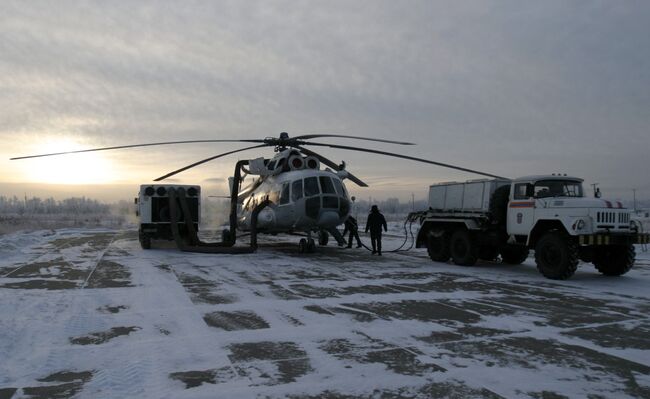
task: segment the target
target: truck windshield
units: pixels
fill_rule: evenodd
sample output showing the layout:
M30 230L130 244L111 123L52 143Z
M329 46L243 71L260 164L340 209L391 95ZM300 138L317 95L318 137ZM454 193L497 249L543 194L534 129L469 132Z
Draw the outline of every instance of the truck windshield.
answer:
M534 194L535 198L560 197L583 197L582 182L567 180L542 180L536 182L534 186Z

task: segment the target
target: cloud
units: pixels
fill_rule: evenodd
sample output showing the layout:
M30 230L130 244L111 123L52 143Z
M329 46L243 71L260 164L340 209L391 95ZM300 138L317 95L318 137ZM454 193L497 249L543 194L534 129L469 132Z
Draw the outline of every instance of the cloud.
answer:
M646 167L650 119L650 26L650 5L645 2L598 2L583 4L555 1L524 3L513 1L450 2L412 1L405 4L386 1L304 3L290 1L224 2L61 2L3 2L0 6L0 104L0 138L16 150L44 137L72 136L88 146L199 138L259 138L287 131L294 136L301 133L336 133L406 139L418 143L417 147L404 149L381 144L371 146L508 176L563 171L614 186L636 185L641 177L631 172ZM130 179L152 176L235 147L226 145L161 148L115 153L120 168L140 171ZM342 151L326 150L328 158L348 160L355 174L368 176L420 176L432 182L475 177L429 166ZM183 174L183 179L203 179L207 173L224 178L231 173L234 157ZM1 162L5 174L20 174L15 165ZM263 151L240 156L267 155Z

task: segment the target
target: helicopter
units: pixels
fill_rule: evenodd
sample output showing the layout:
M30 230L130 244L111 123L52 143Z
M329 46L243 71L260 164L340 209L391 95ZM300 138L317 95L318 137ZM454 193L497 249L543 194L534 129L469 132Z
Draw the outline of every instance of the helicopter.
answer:
M374 138L334 134L314 134L291 137L285 131L278 136L261 139L190 140L136 144L32 155L10 158L14 160L89 152L144 147L186 144L240 142L257 144L255 145L226 152L195 162L154 179L158 182L213 160L240 152L269 147L273 147L275 154L271 159L262 157L241 160L236 163L233 177L229 178L230 188L230 229L223 232L223 242L212 247L233 247L236 240L236 230L251 233L251 247L256 247L256 233L272 234L285 233L307 235L299 241L300 252L311 252L316 248L312 233L318 233L321 245L327 244L327 232L336 233L335 227L345 222L351 211L351 198L343 180L349 180L361 187L368 187L366 183L346 170L346 162L336 163L304 146L315 146L362 152L405 159L444 167L496 178L502 177L479 171L448 164L386 151L310 141L317 138L331 138L361 140L407 146L415 143ZM186 246L177 239L180 248L186 250L205 248L202 252L228 252L224 250L205 250L209 245L196 239L196 231L190 231L190 241L197 245ZM181 213L185 200L184 191L179 191L179 209L173 209L172 214ZM177 193L172 189L170 193L170 207L177 208ZM248 175L254 176L251 183L242 188L243 183ZM177 219L172 219L172 229L176 238L175 228ZM187 222L189 231L192 226Z

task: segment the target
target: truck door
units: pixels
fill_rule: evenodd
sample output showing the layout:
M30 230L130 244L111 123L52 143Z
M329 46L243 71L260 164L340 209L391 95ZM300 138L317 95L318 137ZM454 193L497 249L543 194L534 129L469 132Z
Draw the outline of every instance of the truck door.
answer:
M534 224L535 200L533 197L533 188L532 184L526 183L519 183L514 185L513 196L508 206L507 217L507 230L509 234L520 235L528 235Z

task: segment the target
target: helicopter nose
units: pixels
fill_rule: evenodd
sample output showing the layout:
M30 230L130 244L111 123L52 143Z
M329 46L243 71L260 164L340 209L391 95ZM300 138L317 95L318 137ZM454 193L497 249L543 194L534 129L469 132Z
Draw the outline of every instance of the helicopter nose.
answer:
M337 226L339 223L339 217L338 212L334 211L325 211L320 214L318 221L318 226L329 228Z

